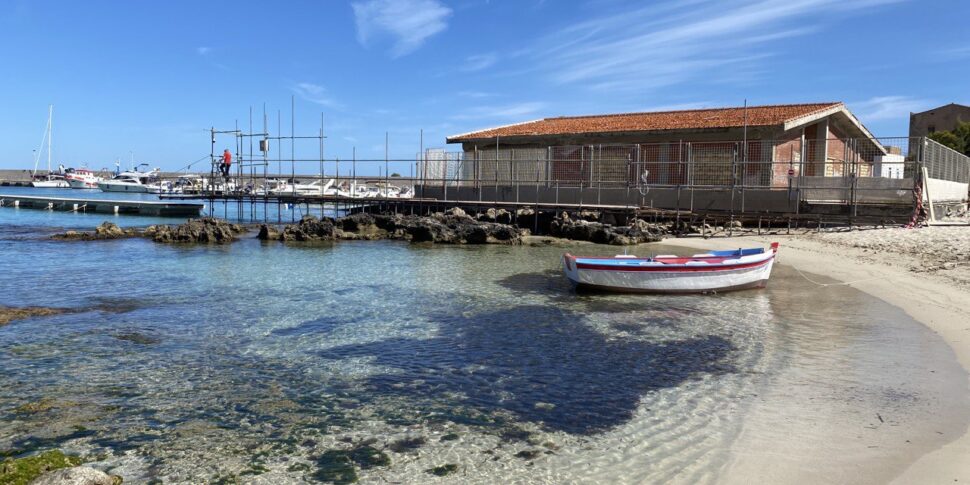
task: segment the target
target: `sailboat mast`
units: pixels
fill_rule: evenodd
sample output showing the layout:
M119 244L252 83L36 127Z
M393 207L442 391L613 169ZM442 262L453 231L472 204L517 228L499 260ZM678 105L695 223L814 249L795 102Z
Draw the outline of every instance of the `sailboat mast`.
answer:
M48 177L50 177L51 171L51 150L53 134L52 114L53 108L52 103L49 107L49 118L48 127L49 131L48 142L48 154L47 152L48 160Z

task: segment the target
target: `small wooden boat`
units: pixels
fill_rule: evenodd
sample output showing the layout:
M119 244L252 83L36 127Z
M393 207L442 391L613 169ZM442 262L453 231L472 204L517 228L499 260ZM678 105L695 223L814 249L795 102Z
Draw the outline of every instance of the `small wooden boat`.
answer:
M564 274L579 288L619 292L665 293L698 293L719 292L766 287L778 249L778 243L772 243L769 249L757 248L717 251L686 257L663 255L647 258L623 255L612 257L578 257L567 253L563 255Z

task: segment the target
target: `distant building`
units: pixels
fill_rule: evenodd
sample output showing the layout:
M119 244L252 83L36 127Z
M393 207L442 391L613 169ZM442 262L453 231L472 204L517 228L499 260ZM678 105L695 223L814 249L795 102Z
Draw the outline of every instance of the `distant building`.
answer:
M909 137L922 137L938 131L953 131L957 126L958 122L970 122L970 106L953 103L922 112L910 114Z
M876 158L890 154L840 101L823 103L757 106L548 118L492 128L448 137L447 143L462 143L464 160L495 161L491 163L468 163L465 178L500 183L504 180L601 181L636 183L638 177L628 166L634 162L646 172L642 181L651 184L688 184L721 185L737 179L750 186L772 187L787 186L792 175L802 172L806 176L845 176L855 169L860 177L873 175ZM524 164L518 169L501 160L540 161L539 166ZM693 171L688 173L683 162L689 159L693 164ZM582 160L594 160L596 164L583 164ZM744 169L738 169L736 163L743 161Z

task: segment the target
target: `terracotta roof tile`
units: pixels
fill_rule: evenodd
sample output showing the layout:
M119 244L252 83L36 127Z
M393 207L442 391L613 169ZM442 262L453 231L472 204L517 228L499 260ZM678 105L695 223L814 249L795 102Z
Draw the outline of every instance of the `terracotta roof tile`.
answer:
M842 105L839 101L824 103L755 106L690 110L562 117L549 118L488 129L449 137L448 143L497 137L534 136L593 133L655 131L736 127L744 126L746 117L748 126L771 126L784 124L785 122Z

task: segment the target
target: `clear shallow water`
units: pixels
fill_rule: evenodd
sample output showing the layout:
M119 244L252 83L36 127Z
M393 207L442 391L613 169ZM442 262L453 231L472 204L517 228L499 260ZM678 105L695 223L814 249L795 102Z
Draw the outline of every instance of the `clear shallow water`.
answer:
M964 422L965 377L940 339L890 306L845 287L816 288L781 265L767 290L712 296L665 297L574 294L558 272L559 247L422 247L393 242L350 242L311 246L264 244L249 238L226 247L174 247L138 240L67 243L43 238L52 228L76 225L75 214L0 210L0 305L68 306L74 313L13 322L0 332L0 453L55 447L82 453L128 481L296 483L319 480L327 451L370 443L388 454L391 465L356 470L363 481L566 482L710 482L736 459L731 450L741 442L750 453L793 438L792 430L806 431L815 448L837 443L849 452L871 450L871 441L853 442L858 433L878 434L880 449L863 460L884 472L904 467L913 446L928 450L949 438L938 431ZM439 479L425 471L444 464L458 464L457 474ZM873 410L891 416L895 425L872 431ZM18 406L41 401L49 409L36 413L17 412ZM573 252L611 254L616 248L584 246ZM408 448L402 439L424 440Z

